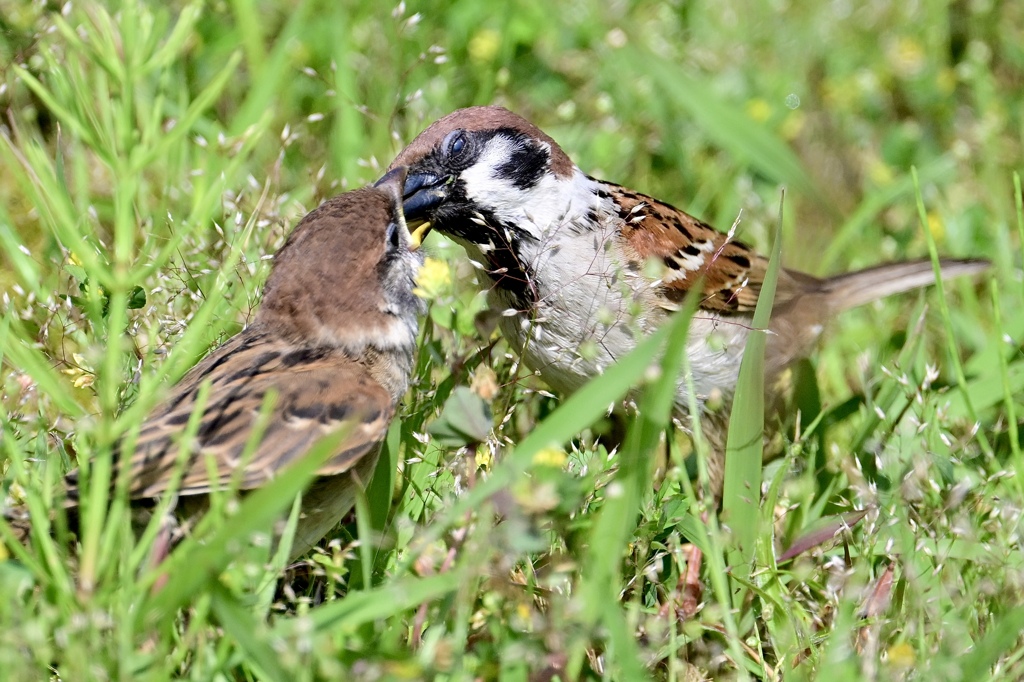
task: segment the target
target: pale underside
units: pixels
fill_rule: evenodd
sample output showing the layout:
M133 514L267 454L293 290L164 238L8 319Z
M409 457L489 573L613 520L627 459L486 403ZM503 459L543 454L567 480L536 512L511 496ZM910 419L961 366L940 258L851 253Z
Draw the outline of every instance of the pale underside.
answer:
M522 258L532 271L546 273L532 282L538 301L534 311L505 312L516 309L511 296L501 287L492 287L489 300L494 309L503 313L500 319L501 331L521 356L526 366L539 374L550 387L559 393L570 394L634 349L637 341L661 324L670 310L643 268L632 266L613 255L624 251L608 247L622 236L614 224L580 227L567 222L547 231L540 241L523 248ZM729 396L737 380L739 364L751 326L748 315L723 316L711 311L699 310L691 322L687 350L699 407L718 392ZM681 378L676 399L678 412L688 412L689 394L685 381ZM486 259L478 246L463 242L471 259L485 264Z
M637 340L650 333L682 305L685 295L699 285L702 297L690 327L687 350L695 402L699 411L729 401L735 390L742 356L752 327L752 318L769 261L722 232L665 203L615 184L592 179L575 167L568 179L549 172L525 189L501 178L499 161L510 156L507 144L498 146L463 175L467 197L486 211L473 220L485 230L505 225L516 227L490 237L514 245L521 272L513 274L487 253L494 246L461 240L470 257L486 269L491 266L491 306L501 313L501 331L520 353L526 366L537 373L557 392L572 393L632 350ZM782 370L812 349L826 321L839 311L935 282L929 260L888 264L823 280L787 269L780 269L765 359L766 380L773 383ZM981 261L953 261L941 263L943 278L980 272L988 265ZM681 377L676 395L677 416L690 412L691 397L688 379ZM501 281L525 275L529 282Z

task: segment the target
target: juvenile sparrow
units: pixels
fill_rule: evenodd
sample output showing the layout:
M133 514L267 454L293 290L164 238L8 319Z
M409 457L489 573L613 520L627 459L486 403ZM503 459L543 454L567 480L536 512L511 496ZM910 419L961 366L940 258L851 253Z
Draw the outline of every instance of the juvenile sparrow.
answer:
M767 259L703 222L660 200L584 174L549 135L505 108L488 106L458 110L433 123L398 155L391 167L407 166L404 209L418 239L432 226L461 244L489 279L492 305L507 313L499 319L502 332L520 353L524 362L558 392L573 392L634 347L638 336L649 332L675 311L700 277L705 278L699 311L692 321L687 348L699 407L706 414L709 397L720 394L727 401L734 392L741 358L751 326L753 312L766 271ZM771 377L808 352L827 321L838 312L935 281L930 261L889 264L825 279L789 270L780 272L765 363ZM943 278L981 272L988 263L968 260L943 260ZM704 414L713 446L724 446L725 418ZM680 383L676 400L677 416L688 412L687 387Z
M260 487L332 432L349 430L336 454L319 469L317 477L302 496L302 513L291 549L293 558L310 549L353 506L358 481L366 482L373 471L386 430L408 385L416 345L417 317L423 304L411 291L423 256L411 245L401 206L405 168L395 168L374 186L352 191L324 202L298 224L274 259L260 307L252 323L190 370L143 423L133 451L119 453L119 464L130 468L129 494L133 500L150 500L166 492L178 467L182 433L191 418L201 386L210 384L199 427L188 453L178 493L177 516L190 518L205 507L207 493L239 479L241 491ZM266 400L273 401L269 420L252 456L242 456ZM79 494L77 470L67 476L69 504L74 504Z

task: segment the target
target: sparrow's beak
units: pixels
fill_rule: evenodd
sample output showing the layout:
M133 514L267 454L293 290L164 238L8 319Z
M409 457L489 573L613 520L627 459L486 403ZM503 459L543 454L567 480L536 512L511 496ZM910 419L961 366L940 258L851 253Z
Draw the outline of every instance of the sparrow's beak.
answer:
M409 249L414 252L421 247L423 239L430 228L430 224L421 220L410 221L404 216L405 210L403 205L406 179L407 175L407 166L398 166L387 173L375 183L374 187L382 189L392 194L396 212L403 214L402 218L410 235ZM412 221L412 229L409 228Z
M431 224L429 221L425 221L410 230L410 250L414 251L420 248L424 239L431 229Z
M441 176L428 172L411 172L406 178L404 187L403 208L414 242L422 242L431 229L429 218L430 213L447 198L450 185L452 180L452 176Z
M386 192L392 196L393 208L396 212L401 209L404 214L404 209L403 205L404 201L405 184L408 170L406 166L397 166L388 172L376 182L373 186Z
M405 179L403 208L407 218L416 221L426 219L430 211L441 203L447 198L449 185L451 180L451 176L439 176L433 173L425 172L411 172Z

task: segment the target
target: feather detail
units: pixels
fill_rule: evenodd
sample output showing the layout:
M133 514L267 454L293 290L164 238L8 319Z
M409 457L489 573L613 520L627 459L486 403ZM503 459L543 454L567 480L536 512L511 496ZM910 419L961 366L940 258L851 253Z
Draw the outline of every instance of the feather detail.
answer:
M627 260L640 264L650 261L660 262L667 268L661 279L662 292L670 309L679 305L696 282L703 278L703 298L700 304L701 309L724 314L747 313L754 309L767 267L767 261L747 246L671 205L607 182L602 182L615 206Z
M396 164L409 166L409 176L418 178L404 200L419 217L465 246L471 259L491 264L481 269L491 283L489 301L501 314L499 325L525 363L558 392L572 393L635 347L636 339L663 322L698 283L701 288L700 312L693 318L687 348L694 381L680 383L676 397L677 417L690 410L689 385L702 412L711 395L731 399L769 261L741 242L663 201L584 174L551 138L520 117L496 106L458 110L434 123L399 154ZM829 318L841 310L934 282L930 262L891 264L825 280L786 269L780 271L766 355L767 373L776 375L792 361L810 351ZM503 236L505 252L516 254L520 287L512 288L508 264L493 262L494 236ZM950 260L941 262L942 279L981 272L988 263ZM716 445L724 445L728 410L721 410L704 424ZM456 130L473 153L453 156L445 143ZM547 155L547 173L536 173ZM546 145L549 155L535 153Z
M936 280L931 260L919 260L885 264L828 278L821 283L821 291L825 294L831 311L836 312L867 304L885 297L934 284ZM939 259L940 273L943 281L962 276L978 274L991 267L988 261L972 259Z
M702 309L722 314L750 314L754 311L769 262L749 247L673 206L614 184L604 182L616 208L625 249L633 261L659 260L668 268L661 280L663 294L672 310L678 306L698 279L704 277ZM823 295L829 311L835 313L893 295L933 284L935 277L930 259L881 265L824 279L789 270L781 272L776 304L782 306L789 305L806 295ZM982 272L989 267L988 261L969 259L941 259L939 268L943 280Z
M343 429L352 429L336 455L326 462L317 473L323 476L343 473L378 446L394 410L391 395L367 373L367 368L334 347L299 347L267 336L264 329L250 327L213 353L184 377L162 407L144 423L131 456L124 461L131 470L130 494L134 498L155 497L166 491L178 464L180 447L189 448L180 489L181 496L206 493L215 487L225 487L236 476L242 490L260 487L325 436ZM209 380L210 390L193 444L179 442L192 415L200 388ZM266 399L273 403L261 440L247 460L242 457ZM209 479L211 458L218 477Z
M349 192L328 201L303 219L276 256L255 321L189 371L146 419L131 450L122 443L116 459L117 474L128 472L130 498L143 501L166 494L179 474L177 516L188 518L206 508L205 493L235 485L243 491L263 486L325 438L334 434L342 440L306 492L292 556L305 551L342 517L354 500L356 479L365 480L375 465L381 443L401 396L406 392L415 349L416 319L423 303L411 292L422 255L413 252L401 209L403 172L391 175L375 187ZM75 470L66 479L69 507L77 506L80 478ZM186 441L183 436L193 418L199 419L195 435ZM208 386L206 398L200 409L199 395Z

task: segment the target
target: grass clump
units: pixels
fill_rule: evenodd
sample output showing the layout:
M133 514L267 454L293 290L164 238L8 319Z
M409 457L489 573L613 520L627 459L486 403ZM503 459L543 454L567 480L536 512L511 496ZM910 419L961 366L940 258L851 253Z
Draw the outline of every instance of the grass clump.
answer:
M1022 676L1020 403L1024 392L1021 192L1014 165L1020 157L1020 16L1014 6L880 4L835 16L835 8L660 3L555 5L527 0L498 9L480 3L408 4L201 2L44 5L0 0L0 360L0 487L6 504L30 508L36 534L24 550L0 523L0 665L10 679L423 679L703 679L1014 679ZM481 320L485 303L458 248L432 236L428 299L415 381L360 512L298 566L287 569L259 543L232 544L287 510L304 472L280 479L264 496L223 501L201 538L178 547L171 582L154 594L148 537L133 539L123 496L106 499L112 449L199 357L250 320L271 255L300 216L332 194L376 180L391 157L427 123L457 107L492 102L508 105L552 134L585 171L644 190L725 227L743 210L742 237L769 251L771 231L781 227L782 263L820 274L930 253L993 259L991 279L885 302L835 319L810 371L795 371L796 399L776 442L784 455L768 467L746 514L756 532L740 544L718 516L693 494L684 460L691 446L669 427L664 397L679 371L685 315L571 399L552 397ZM73 549L57 508L60 475L85 460L91 482L78 546ZM622 451L611 457L595 437L607 406L638 383L644 396ZM703 550L702 593L693 594L691 542ZM657 463L645 456L661 441L670 455ZM780 184L787 187L785 215L777 219Z

